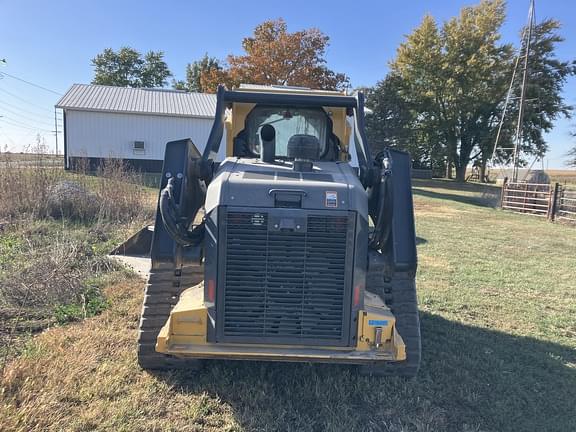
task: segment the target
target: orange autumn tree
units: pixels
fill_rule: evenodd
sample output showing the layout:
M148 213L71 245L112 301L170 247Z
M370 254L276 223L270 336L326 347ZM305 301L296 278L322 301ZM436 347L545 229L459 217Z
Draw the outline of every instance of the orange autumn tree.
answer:
M345 74L332 71L326 67L325 53L330 38L317 29L313 28L291 33L287 31L286 21L280 19L266 21L256 27L252 36L243 39L242 45L245 55L229 55L227 59L228 66L224 68L214 68L206 69L201 75L200 80L205 91L212 92L216 91L218 84L223 83L229 88L236 88L242 83L248 83L266 85L281 85L309 87L314 89L341 90L347 87L349 79Z

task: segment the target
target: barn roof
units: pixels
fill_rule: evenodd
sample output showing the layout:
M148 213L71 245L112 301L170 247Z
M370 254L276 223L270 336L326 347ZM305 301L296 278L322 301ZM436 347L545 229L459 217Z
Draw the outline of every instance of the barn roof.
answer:
M192 93L178 90L133 88L83 84L74 84L56 104L56 108L87 111L111 112L191 117L214 118L216 105L216 94Z

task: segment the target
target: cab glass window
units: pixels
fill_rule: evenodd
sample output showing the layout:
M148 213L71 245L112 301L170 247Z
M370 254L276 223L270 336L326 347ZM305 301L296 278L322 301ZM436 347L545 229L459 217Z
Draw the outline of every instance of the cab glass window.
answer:
M276 136L275 140L276 156L281 158L287 156L287 144L291 136L298 134L306 134L316 136L320 143L320 154L324 154L326 147L326 142L328 123L327 114L320 108L298 108L276 107L257 107L251 111L246 120L246 128L248 144L252 153L259 154L261 145L260 130L264 125L269 124L275 128Z

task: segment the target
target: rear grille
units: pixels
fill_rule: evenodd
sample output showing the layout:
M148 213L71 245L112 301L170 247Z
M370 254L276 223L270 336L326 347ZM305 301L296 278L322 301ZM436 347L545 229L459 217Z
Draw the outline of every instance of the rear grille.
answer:
M308 215L306 219L306 229L301 232L269 230L269 213L229 212L227 216L226 232L225 273L223 280L223 325L221 331L222 339L246 342L260 342L314 344L322 343L341 345L345 343L347 325L345 321L348 295L346 266L347 254L347 235L353 225L348 215L334 216Z

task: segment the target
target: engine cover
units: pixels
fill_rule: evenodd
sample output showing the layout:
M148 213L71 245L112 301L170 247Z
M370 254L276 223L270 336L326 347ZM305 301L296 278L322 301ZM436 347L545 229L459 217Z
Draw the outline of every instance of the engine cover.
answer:
M356 346L357 313L362 307L367 264L367 196L354 171L345 163L323 162L315 163L313 172L295 172L289 162L270 164L254 159L233 159L223 161L207 192L206 211L206 242L205 293L212 330L208 332L208 340L212 342L299 345Z
M313 172L298 172L293 170L291 162L270 164L254 159L228 158L220 166L208 189L205 207L207 213L218 206L260 207L286 207L325 210L352 210L367 219L367 195L355 172L346 162L314 162Z

